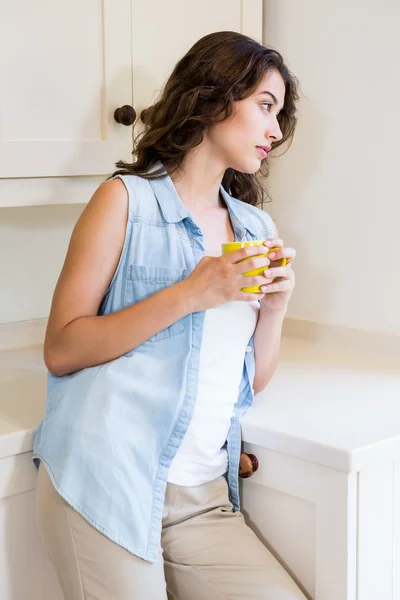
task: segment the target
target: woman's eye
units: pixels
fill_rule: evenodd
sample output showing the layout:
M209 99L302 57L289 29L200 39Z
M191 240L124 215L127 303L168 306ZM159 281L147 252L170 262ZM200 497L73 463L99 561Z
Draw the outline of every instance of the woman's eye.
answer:
M267 107L269 108L266 108L267 112L269 112L272 105L271 103L263 103L262 106Z

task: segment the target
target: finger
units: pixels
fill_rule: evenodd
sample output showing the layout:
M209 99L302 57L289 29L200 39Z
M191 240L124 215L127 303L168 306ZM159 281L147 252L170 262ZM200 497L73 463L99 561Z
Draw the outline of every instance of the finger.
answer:
M289 267L285 266L283 267L273 267L268 269L264 271L264 278L265 278L270 281L274 280L276 278L290 279L292 276L292 269ZM265 279L264 282L265 284Z
M242 287L260 287L266 284L266 280L265 276L261 275L257 275L259 276L245 276L241 277L239 281L239 285Z
M280 238L270 238L264 241L264 246L265 246L270 249L275 247L280 248L284 246L284 243L282 239Z
M270 265L270 259L264 256L259 256L257 257L253 257L243 262L236 263L233 268L237 275L241 275L246 272L251 271L254 269L259 269L267 267Z
M288 292L292 287L292 281L287 279L284 279L277 282L264 285L261 287L261 291L265 293L286 292Z
M238 299L240 301L245 301L249 302L254 301L260 301L265 295L266 294L262 292L258 293L254 293L244 292L240 291L240 295Z
M287 264L291 263L295 258L296 256L296 251L294 248L288 247L283 247L279 249L280 250L270 252L268 256L271 260L271 261L275 261L280 260L284 258L287 260Z
M237 263L251 257L258 255L262 255L266 253L266 248L262 245L260 246L247 246L223 255L223 259L232 264Z

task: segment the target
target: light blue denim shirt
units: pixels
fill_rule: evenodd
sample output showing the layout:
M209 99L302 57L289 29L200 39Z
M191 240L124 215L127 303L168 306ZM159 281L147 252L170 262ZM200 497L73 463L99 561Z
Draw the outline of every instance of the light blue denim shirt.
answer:
M61 377L49 375L45 416L36 433L33 458L37 467L42 459L55 487L61 496L99 531L132 553L150 562L156 561L160 555L160 547L163 505L169 467L189 426L197 396L198 370L204 318L204 311L189 314L117 359ZM170 285L187 278L205 253L202 232L181 201L168 175L161 179L149 181L135 176L120 176L129 194L129 212L124 245L116 271L100 306L99 314L113 313L142 300ZM238 476L241 442L239 417L252 405L255 366L253 337L243 360L243 374L227 441L229 464L227 478L234 511L239 509ZM268 238L273 236L273 222L267 213L230 196L221 185L221 192L228 209L236 241Z

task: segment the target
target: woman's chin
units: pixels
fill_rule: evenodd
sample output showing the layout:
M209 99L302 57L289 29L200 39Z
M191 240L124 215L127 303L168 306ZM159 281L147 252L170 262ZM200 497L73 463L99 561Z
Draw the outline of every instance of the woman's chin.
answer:
M244 174L254 174L258 172L261 166L261 160L256 158L254 159L243 161L238 161L230 167L233 169Z

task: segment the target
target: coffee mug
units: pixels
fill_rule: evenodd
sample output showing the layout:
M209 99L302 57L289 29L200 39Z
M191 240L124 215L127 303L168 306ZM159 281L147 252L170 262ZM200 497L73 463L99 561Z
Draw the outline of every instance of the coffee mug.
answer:
M222 253L224 255L244 247L253 246L263 246L265 241L266 240L257 240L253 241L222 243ZM252 276L261 275L270 267L266 266L247 271L242 274L246 276ZM261 293L261 286L253 286L251 287L247 287L241 288L241 291L252 293ZM268 249L264 246L266 248L266 252L256 256L263 256L268 257L269 253L279 250L279 248L272 248ZM285 266L287 262L286 258L282 258L279 266ZM242 262L244 261L254 257L247 257L238 262Z

